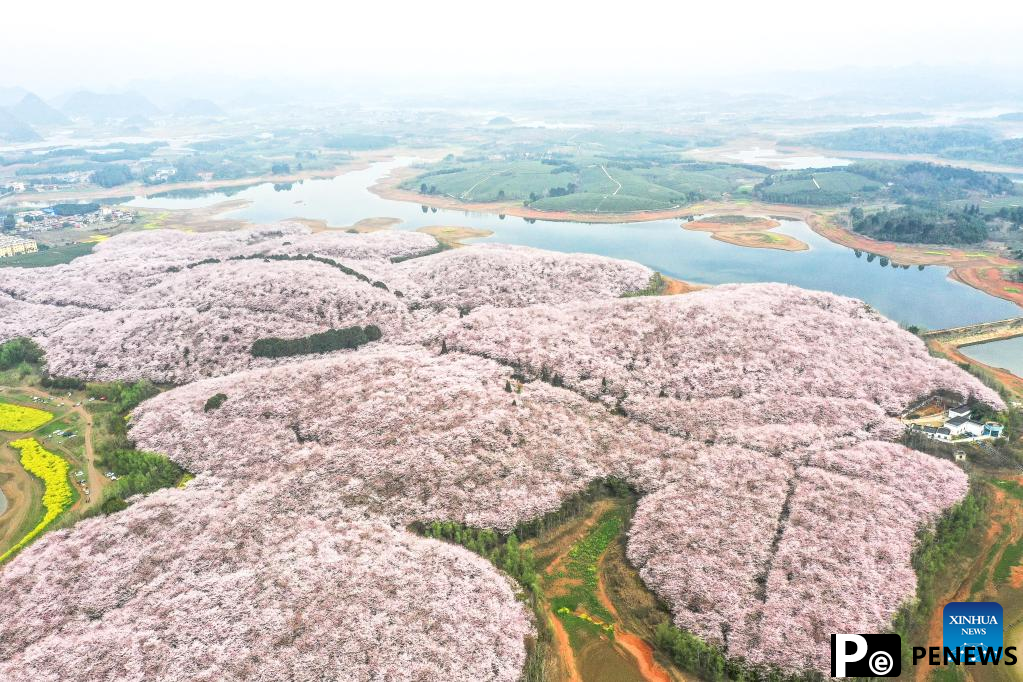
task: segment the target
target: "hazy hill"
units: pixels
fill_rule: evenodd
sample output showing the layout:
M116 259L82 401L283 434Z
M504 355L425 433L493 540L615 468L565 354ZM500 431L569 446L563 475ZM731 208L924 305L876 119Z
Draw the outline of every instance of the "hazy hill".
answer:
M10 112L17 118L23 122L32 125L62 125L70 122L67 116L49 105L36 95L30 92L23 97L18 103L10 107Z
M174 115L181 117L220 117L226 114L216 103L208 99L198 99L194 98L182 101L174 110Z
M37 141L42 139L33 129L33 128L16 117L6 109L0 108L0 140L8 142L26 142Z
M121 119L136 116L151 116L160 114L159 109L143 95L134 92L120 93L97 93L86 91L80 91L71 95L62 107L63 112L73 117L82 117L94 120Z
M28 93L24 88L18 87L8 87L0 86L0 107L7 107L16 104L23 97Z

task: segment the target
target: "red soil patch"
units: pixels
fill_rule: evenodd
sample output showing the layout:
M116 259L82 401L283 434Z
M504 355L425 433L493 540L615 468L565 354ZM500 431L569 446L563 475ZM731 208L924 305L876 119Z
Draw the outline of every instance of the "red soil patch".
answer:
M560 621L546 610L548 620L554 632L554 643L558 660L562 663L566 677L566 682L583 682L575 664L574 653L572 649L568 635Z
M654 660L653 649L646 641L634 634L620 629L616 626L614 631L615 637L614 641L616 645L620 645L626 652L636 660L638 669L643 679L649 682L671 682L671 676ZM608 596L602 572L598 571L597 595L599 600L616 621L622 621L614 605Z
M1006 495L1003 490L993 487L992 516L984 537L981 548L958 584L937 599L935 607L929 619L926 647L938 647L942 646L943 630L943 608L946 603L956 601L966 601L971 595L972 586L987 564L987 558L995 554L995 561L1008 544L1016 541L1023 533L1021 522L1021 505L1019 501ZM915 668L915 679L921 682L928 679L931 669L925 657ZM1013 588L1023 586L1023 566L1013 569L1011 580ZM996 547L1007 524L1012 531L1004 547ZM1023 482L1023 477L1014 477L1018 481Z
M708 288L707 285L696 284L667 277L662 275L662 277L665 281L665 287L663 295L673 295L684 294Z

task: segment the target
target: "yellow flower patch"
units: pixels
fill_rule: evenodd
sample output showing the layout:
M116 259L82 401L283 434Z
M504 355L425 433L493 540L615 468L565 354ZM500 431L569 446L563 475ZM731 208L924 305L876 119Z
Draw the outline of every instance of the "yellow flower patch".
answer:
M0 403L0 431L23 432L31 431L41 426L53 418L52 414L40 409L5 403Z
M69 466L64 459L44 449L34 438L24 438L10 443L12 447L19 449L21 453L20 461L25 470L43 481L44 487L43 504L45 511L44 516L37 525L16 544L0 557L0 563L27 545L72 504L73 494L68 478Z

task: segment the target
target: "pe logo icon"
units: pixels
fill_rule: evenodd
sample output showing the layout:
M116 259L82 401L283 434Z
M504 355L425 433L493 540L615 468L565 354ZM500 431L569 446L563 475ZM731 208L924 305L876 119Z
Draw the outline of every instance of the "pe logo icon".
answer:
M898 677L901 673L901 637L896 634L831 634L831 677Z
M978 653L989 648L999 652L1003 644L1003 608L998 602L950 602L943 608L943 646L947 654L954 654L959 649L962 663L975 663L979 661Z

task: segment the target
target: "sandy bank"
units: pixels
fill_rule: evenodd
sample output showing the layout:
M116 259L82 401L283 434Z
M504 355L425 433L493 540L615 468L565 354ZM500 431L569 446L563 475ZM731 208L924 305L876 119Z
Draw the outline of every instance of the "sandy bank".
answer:
M739 215L708 216L702 219L683 223L682 227L686 230L708 232L716 240L735 245L752 248L767 248L788 251L804 251L810 249L807 244L791 236L773 232L774 228L778 227L782 224L775 219Z
M449 248L454 248L466 246L465 240L483 238L491 236L495 234L490 230L455 226L429 226L416 229L416 231L428 234L434 237L443 245Z

